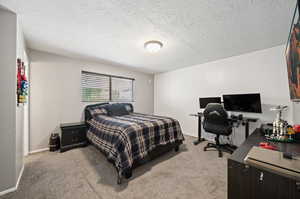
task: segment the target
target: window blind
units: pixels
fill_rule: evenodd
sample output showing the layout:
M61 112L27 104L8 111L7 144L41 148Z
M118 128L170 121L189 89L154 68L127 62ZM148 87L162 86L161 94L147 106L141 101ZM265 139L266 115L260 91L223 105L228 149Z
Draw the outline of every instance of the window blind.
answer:
M118 102L131 102L134 100L133 93L133 87L134 79L123 77L108 75L95 73L84 71L82 71L81 76L81 86L82 102L107 102L111 101Z
M112 101L118 101L122 102L129 101L133 101L133 81L134 80L130 79L115 77L111 77L111 95Z
M85 102L106 102L110 100L110 78L109 76L93 73L82 71L81 84L82 101Z

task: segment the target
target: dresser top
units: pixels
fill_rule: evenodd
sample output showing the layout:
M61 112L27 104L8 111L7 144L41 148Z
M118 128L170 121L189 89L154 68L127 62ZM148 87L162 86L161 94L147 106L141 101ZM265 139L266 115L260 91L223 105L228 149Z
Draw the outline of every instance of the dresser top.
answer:
M260 130L261 129L256 129L244 142L241 146L239 146L229 158L231 160L233 160L237 162L242 163L244 164L244 160L248 153L254 145L255 146L259 146L259 143L262 142L269 142L273 145L277 146L278 150L278 151L285 152L295 153L300 154L300 144L298 143L286 143L272 142L268 141L265 137L261 135Z
M79 126L85 126L85 122L83 120L82 122L70 123L63 123L59 126L62 128L76 127Z

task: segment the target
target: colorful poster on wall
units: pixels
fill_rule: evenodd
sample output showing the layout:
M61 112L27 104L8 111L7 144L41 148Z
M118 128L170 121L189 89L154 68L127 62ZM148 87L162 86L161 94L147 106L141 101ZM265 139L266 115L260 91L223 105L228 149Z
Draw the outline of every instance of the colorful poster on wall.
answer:
M299 11L300 5L298 0L295 10L290 30L290 32L286 48L286 58L287 64L288 76L290 95L291 100L295 101L299 101L300 99L300 30Z

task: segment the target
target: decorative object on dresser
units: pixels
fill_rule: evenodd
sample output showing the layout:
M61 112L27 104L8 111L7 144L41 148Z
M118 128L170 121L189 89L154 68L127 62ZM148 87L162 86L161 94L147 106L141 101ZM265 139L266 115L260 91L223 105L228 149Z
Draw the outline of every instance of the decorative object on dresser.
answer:
M87 130L85 122L79 122L77 123L68 123L62 124L60 125L61 129L60 149L60 152L64 152L70 149L74 149L72 148L87 146L88 142L86 136L86 130Z

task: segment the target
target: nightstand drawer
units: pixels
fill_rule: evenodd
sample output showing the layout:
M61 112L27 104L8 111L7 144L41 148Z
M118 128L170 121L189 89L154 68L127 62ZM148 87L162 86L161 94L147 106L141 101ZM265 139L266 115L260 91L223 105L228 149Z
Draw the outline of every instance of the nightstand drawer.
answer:
M87 141L86 134L87 129L84 123L76 123L74 124L67 124L61 125L61 152L63 152L69 149L70 149L81 146L85 146L87 145Z
M62 130L61 143L63 145L67 145L74 144L80 142L86 141L86 128L82 128L78 129L74 129Z

